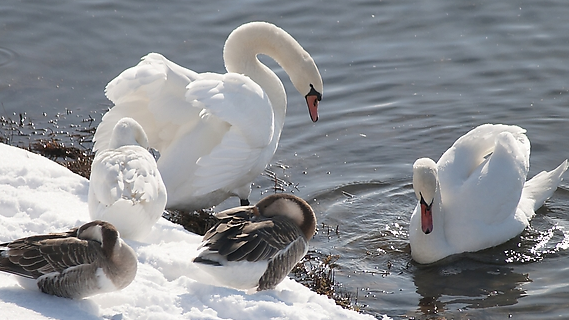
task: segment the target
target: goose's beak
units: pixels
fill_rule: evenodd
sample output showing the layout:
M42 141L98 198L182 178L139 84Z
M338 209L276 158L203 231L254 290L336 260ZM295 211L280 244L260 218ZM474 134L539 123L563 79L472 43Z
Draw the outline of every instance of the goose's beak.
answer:
M312 121L315 122L318 120L318 111L319 101L321 100L322 96L319 92L315 90L313 86L311 84L311 89L310 91L305 97L307 104L310 116Z
M432 201L431 204L427 204L421 195L420 206L421 204L421 225L422 231L426 234L430 234L433 230L432 208Z

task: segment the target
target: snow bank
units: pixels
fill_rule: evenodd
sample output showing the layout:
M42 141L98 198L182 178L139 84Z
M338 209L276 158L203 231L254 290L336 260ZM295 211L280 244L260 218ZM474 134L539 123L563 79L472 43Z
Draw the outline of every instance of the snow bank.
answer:
M125 319L337 319L375 319L371 316L343 309L326 297L317 294L287 277L276 289L251 294L214 285L208 275L200 271L191 261L196 254L201 237L185 231L182 227L161 219L142 242L126 241L137 252L139 263L137 276L131 285L121 291L97 296L82 300L72 300L48 295L20 287L15 276L0 273L0 318L5 319ZM90 221L87 207L88 181L56 163L45 158L18 148L0 144L0 243L35 234L63 231Z

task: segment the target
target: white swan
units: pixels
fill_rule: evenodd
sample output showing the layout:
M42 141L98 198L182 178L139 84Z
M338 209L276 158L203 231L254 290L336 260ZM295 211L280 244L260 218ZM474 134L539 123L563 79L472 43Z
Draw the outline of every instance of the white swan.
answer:
M93 221L66 232L32 236L0 244L0 271L7 272L24 278L19 280L23 287L33 288L26 280L31 279L42 292L62 297L78 299L102 293L120 290L126 287L134 280L137 270L137 256L133 249L120 238L119 233L112 224L102 221Z
M154 158L147 150L148 142L145 132L135 120L127 117L120 120L113 128L108 149L98 151L92 163L88 198L89 212L91 219L108 221L116 227L124 238L140 240L149 233L152 227L162 215L167 201L166 189Z
M294 86L306 99L312 121L318 121L317 109L323 89L322 80L313 59L287 32L271 24L262 22L252 22L239 27L230 34L225 44L223 55L228 74L197 73L177 65L156 53L149 54L136 66L124 71L107 85L106 95L115 105L104 117L95 134L95 150L103 150L107 148L113 126L121 117L130 116L142 125L148 136L150 146L160 151L158 166L168 192L168 209L195 210L215 206L234 194L241 199L241 204L246 205L251 191L250 184L264 169L275 153L283 126L286 112L286 94L283 85L277 76L257 59L257 54L264 54L275 59L290 77Z
M251 289L255 288L259 291L273 288L280 283L307 252L308 248L308 242L316 232L316 218L314 212L308 203L302 199L291 194L274 194L264 198L254 206L242 206L220 212L215 216L221 220L204 235L202 245L203 249L193 261L202 269L214 277L215 281L225 286L241 289Z
M535 212L554 192L562 179L561 175L567 170L567 160L550 172L541 172L526 183L526 178L529 168L530 143L525 134L525 130L517 126L485 124L472 130L457 140L441 157L437 163L427 158L418 159L413 166L413 187L419 201L411 217L409 235L412 256L415 261L425 264L435 262L450 255L466 252L472 252L498 245L520 234L528 225Z

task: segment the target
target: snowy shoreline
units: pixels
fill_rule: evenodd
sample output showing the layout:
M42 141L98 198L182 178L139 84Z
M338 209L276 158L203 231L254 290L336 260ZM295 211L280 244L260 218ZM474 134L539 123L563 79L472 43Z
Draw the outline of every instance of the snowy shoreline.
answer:
M121 291L97 296L82 300L73 300L51 296L35 291L22 289L13 275L0 274L0 319L24 318L29 319L172 319L299 319L375 319L374 317L341 308L333 300L313 292L288 277L275 289L251 294L241 291L213 285L209 277L192 264L191 260L196 254L201 237L186 231L179 225L160 219L150 235L140 242L126 240L137 253L139 262L137 276L131 285ZM89 181L73 173L66 168L46 158L22 149L0 143L0 241L4 242L39 233L64 231L89 221L87 202Z

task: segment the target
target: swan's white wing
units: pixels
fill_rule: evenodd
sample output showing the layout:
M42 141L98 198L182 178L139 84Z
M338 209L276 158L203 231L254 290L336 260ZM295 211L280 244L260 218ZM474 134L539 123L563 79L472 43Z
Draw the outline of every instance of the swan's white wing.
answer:
M555 191L562 180L561 177L568 167L568 163L567 160L560 164L557 168L548 172L546 171L542 171L526 182L524 186L520 203L518 207L527 216L528 220L532 218L538 208L542 206L547 199L552 196Z
M132 146L123 147L118 150L109 150L98 154L92 165L91 183L90 187L94 189L99 197L100 201L106 205L110 205L119 199L133 199L136 201L143 201L155 197L155 192L150 188L145 187L153 185L153 179L156 179L155 173L145 162L149 159L137 152L132 152L134 148L139 148ZM142 147L140 150L146 152Z
M454 247L453 253L481 250L504 242L520 233L528 224L528 219L522 219L516 214L529 166L529 155L530 143L520 127L484 125L479 130L475 129L455 143L453 151L444 154L439 172L442 206L444 214L444 233L448 244ZM473 168L474 163L481 161L479 165ZM461 167L459 160L465 163ZM483 155L490 153L485 159Z
M224 121L229 125L229 129L218 144L207 154L198 159L195 174L197 178L194 184L196 188L196 195L206 194L221 188L228 190L240 187L251 182L264 168L274 153L277 144L273 142L274 124L274 118L271 105L268 98L261 88L247 77L236 74L229 73L224 75L218 80L203 80L192 82L188 87L186 98L196 106L203 106L200 116L204 119L211 117L216 117Z
M202 118L214 115L240 130L241 133L252 147L264 147L269 144L273 137L274 127L274 116L273 109L268 97L260 86L248 77L234 73L228 73L223 75L213 74L202 74L204 79L190 83L187 87L186 99L195 106L203 109L200 115Z
M525 139L523 152L529 157L529 142L525 136L525 129L521 128L517 126L485 124L477 127L458 139L441 157L437 163L439 180L441 185L441 192L444 198L447 193L451 194L462 186L462 185L480 165L486 161L486 157L494 151L497 136L503 132L510 132L518 139Z
M160 215L166 202L166 191L159 172L152 157L144 148L136 146L125 146L115 150L105 150L98 153L93 162L90 183L89 202L91 218L96 219L101 218L104 210L118 202L125 200L130 202L132 206L140 204L146 207L151 212L159 211Z
M492 153L484 163L474 170L459 190L454 193L455 197L452 202L454 207L455 216L465 221L475 221L487 225L498 224L508 219L512 220L519 202L529 168L529 141L525 135L520 135L517 140L511 132L504 132L495 137L495 146ZM461 206L463 210L458 210L457 206Z
M184 119L179 119L178 113L182 107L187 105L184 101L185 88L191 82L199 78L199 74L195 72L180 66L170 61L160 54L156 53L151 53L142 58L141 62L137 65L124 71L107 85L106 90L107 97L116 104L120 104L129 101L137 100L142 96L147 98L150 103L148 107L160 121L170 121L182 124Z
M144 57L139 64L124 71L109 83L106 88L106 95L115 105L104 117L95 134L94 151L107 149L111 134L115 124L123 117L131 117L141 124L149 139L150 146L158 150L163 150L168 147L169 143L181 125L187 125L193 121L197 121L199 110L192 107L185 99L186 85L200 77L198 73L184 68L168 60L160 54L151 53Z
M261 157L264 150L260 148L252 148L241 133L237 130L232 128L224 137L221 143L209 154L199 159L197 163L198 167L195 173L197 178L193 185L196 187L196 196L205 194L223 188L228 191L238 188L246 184L250 184L255 177L263 170L267 163L262 161Z
M269 98L260 86L242 74L230 73L224 75L208 73L199 74L176 65L158 54L150 54L136 66L124 71L107 86L107 96L116 104L104 117L95 134L95 150L106 150L114 124L125 116L133 118L143 127L148 137L149 145L161 152L158 164L163 180L169 191L169 207L210 207L222 201L232 193L244 198L248 196L249 184L264 168L276 150L280 128L275 135L275 118Z

